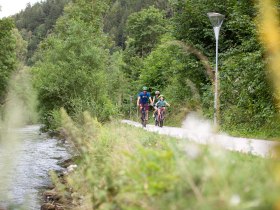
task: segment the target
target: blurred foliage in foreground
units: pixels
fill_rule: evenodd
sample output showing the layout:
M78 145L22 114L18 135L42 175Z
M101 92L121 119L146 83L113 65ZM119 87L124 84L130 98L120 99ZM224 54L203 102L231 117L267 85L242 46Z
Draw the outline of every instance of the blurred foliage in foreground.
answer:
M261 39L266 49L267 55L270 59L268 65L270 72L271 76L271 80L273 81L275 89L275 93L277 102L278 109L280 110L280 23L279 19L280 17L280 12L275 5L277 6L276 1L270 0L259 1L259 7L261 16L259 18L259 31ZM278 9L279 7L280 5L278 5Z
M72 195L73 203L77 204L76 209L162 209L193 209L200 210L234 209L238 210L247 209L261 210L266 209L273 209L279 190L271 176L272 171L268 160L238 153L229 152L216 148L199 146L188 142L146 132L141 129L115 123L103 126L87 113L84 114L84 118L82 124L75 124L63 110L63 127L68 137L75 146L81 158L78 165L78 169L69 175L65 188L72 189Z

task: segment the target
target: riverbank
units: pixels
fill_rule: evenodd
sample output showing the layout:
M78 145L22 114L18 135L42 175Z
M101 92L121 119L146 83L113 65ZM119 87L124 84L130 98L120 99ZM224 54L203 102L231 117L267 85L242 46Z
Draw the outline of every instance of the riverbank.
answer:
M63 170L57 171L50 171L50 173L49 174L52 180L52 184L49 188L44 190L42 193L43 202L41 206L41 210L59 210L72 209L79 204L73 202L73 197L76 194L72 192L71 188L66 188L68 180L67 179L70 173L71 174L78 166L74 163L78 161L79 157L78 156L74 156L70 158L58 164L63 168Z
M41 203L41 190L51 185L52 185L47 171L53 170L56 171L62 170L62 167L58 165L58 162L69 158L70 155L63 144L56 140L58 139L50 138L45 134L39 131L41 125L32 125L10 131L18 136L18 140L9 146L9 150L1 144L0 151L0 167L1 171L0 190L1 197L0 198L0 205L2 208L13 209L20 209L36 210L40 209ZM5 144L12 143L7 141Z

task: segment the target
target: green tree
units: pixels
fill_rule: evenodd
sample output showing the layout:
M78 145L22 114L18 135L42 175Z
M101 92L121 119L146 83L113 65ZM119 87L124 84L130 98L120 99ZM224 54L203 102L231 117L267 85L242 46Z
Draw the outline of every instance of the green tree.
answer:
M215 55L215 37L209 20L206 14L210 11L215 11L225 15L225 19L221 29L219 43L219 52L220 60L219 64L220 80L221 125L225 128L235 127L241 130L257 130L261 124L266 126L272 122L276 115L275 106L271 89L268 82L268 78L265 72L265 61L262 49L259 42L256 31L256 23L255 19L258 14L253 1L232 1L228 0L224 1L220 0L216 1L198 1L190 0L184 1L181 0L177 1L171 1L174 12L174 17L172 18L173 28L173 35L176 39L181 40L198 48L212 60L214 67ZM205 114L211 117L213 116L213 88L210 84L205 84L202 100Z
M203 92L204 85L212 83L203 64L195 54L191 51L187 51L182 47L174 44L168 40L164 39L162 44L153 50L149 56L144 59L144 65L140 75L140 80L142 84L146 84L154 90L160 90L166 96L167 100L171 103L173 108L169 109L170 111L177 110L184 106L193 109L200 109L200 97ZM175 115L179 113L174 112Z
M136 53L140 56L145 56L149 54L152 50L159 42L160 38L166 31L166 21L164 17L164 12L152 6L147 9L144 9L139 12L131 14L128 18L127 25L127 32L130 39L127 41L129 42L128 47L133 47Z
M53 29L54 26L57 19L62 15L64 7L70 0L48 0L46 1L38 2L31 6L30 2L24 10L14 16L16 26L25 40L28 41L27 64L30 65L32 64L32 59L31 59L39 44Z
M127 37L126 32L125 34L125 29L127 22L128 17L133 13L138 12L151 6L153 6L161 10L169 11L170 9L169 3L168 0L117 0L113 0L107 13L106 14L104 21L104 31L109 34L112 39L116 44L116 46L120 46L123 50L125 48L125 44Z
M16 39L14 35L13 37L13 31L14 25L12 19L0 19L0 103L3 103L5 100L5 95L8 83L8 82L13 71L15 70L16 66Z
M171 1L174 13L173 22L173 35L178 40L183 40L191 44L199 47L209 55L213 56L215 52L211 49L215 49L215 39L213 34L213 30L206 14L210 11L218 12L225 15L224 23L221 29L220 40L219 39L220 44L219 51L223 52L233 47L240 45L245 39L251 39L252 31L255 27L254 22L254 18L256 17L257 13L255 9L253 1L242 1L220 0L209 0L205 1L187 0L180 0L176 1Z
M161 36L167 32L167 23L164 12L152 6L148 8L132 14L128 17L127 26L127 31L128 37L126 43L126 47L123 54L123 60L125 64L123 65L122 70L126 79L130 85L128 86L127 91L127 97L132 96L136 101L136 96L140 86L143 86L143 81L139 79L141 75L144 64L143 62L145 57L160 43ZM127 101L132 99L127 99Z
M17 62L21 63L19 64L24 64L25 60L26 60L27 52L27 45L28 45L27 41L24 40L21 35L17 28L14 28L13 31L13 35L16 41L16 49L15 47L16 52Z
M87 110L102 121L107 120L115 111L109 92L110 84L107 82L112 70L108 68L110 61L106 43L108 43L106 36L102 33L102 17L108 5L103 1L77 0L70 4L65 9L65 13L58 21L53 34L41 44L40 51L36 56L37 61L33 70L35 77L35 84L38 90L39 106L41 110L41 117L47 125L51 124L52 116L59 107L64 107L68 113L75 116L84 111Z

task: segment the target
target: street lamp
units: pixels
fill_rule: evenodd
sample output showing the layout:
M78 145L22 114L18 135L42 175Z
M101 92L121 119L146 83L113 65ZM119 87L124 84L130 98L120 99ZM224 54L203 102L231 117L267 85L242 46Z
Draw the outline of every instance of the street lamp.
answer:
M214 124L215 128L217 127L218 103L218 46L219 32L225 16L221 14L213 12L209 13L207 13L214 30L216 42L216 59L215 78L215 84L214 103Z

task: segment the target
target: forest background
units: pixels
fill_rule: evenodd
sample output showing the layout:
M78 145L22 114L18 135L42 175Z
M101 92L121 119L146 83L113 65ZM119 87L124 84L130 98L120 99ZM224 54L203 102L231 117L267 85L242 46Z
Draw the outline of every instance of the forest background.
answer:
M136 115L136 96L144 85L149 87L151 92L159 90L164 94L171 106L168 112L167 124L179 126L189 111L197 111L211 120L213 113L213 72L215 57L215 40L213 30L206 14L210 11L218 12L226 16L220 34L219 46L220 96L220 129L235 135L252 136L266 138L279 138L280 126L276 99L269 81L271 75L265 70L268 59L259 40L257 28L259 12L255 1L237 1L153 0L140 1L120 0L95 1L83 0L48 0L32 5L28 4L25 10L10 18L1 19L0 26L0 61L1 82L0 91L1 105L5 105L9 80L14 73L24 71L31 72L35 91L37 96L40 122L46 125L46 129L56 129L61 121L60 110L62 106L69 115L78 121L85 110L101 122L105 122L113 118L124 118ZM29 90L18 88L21 96L27 102L35 93ZM34 117L30 115L30 122L35 121ZM279 11L279 3L274 7Z

